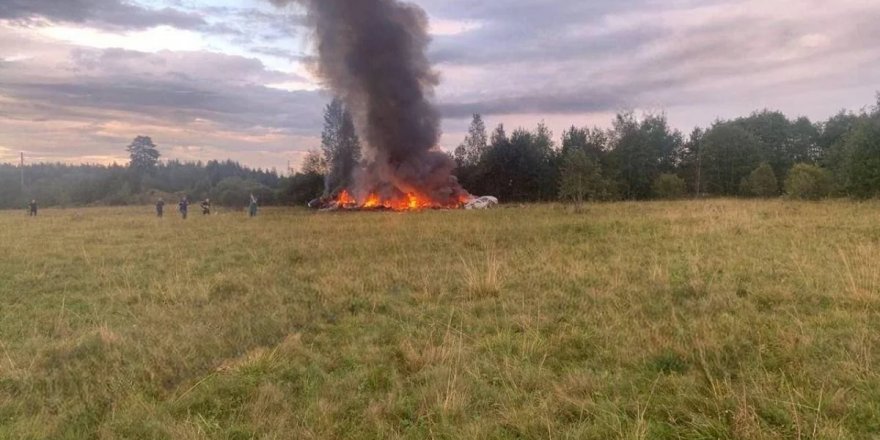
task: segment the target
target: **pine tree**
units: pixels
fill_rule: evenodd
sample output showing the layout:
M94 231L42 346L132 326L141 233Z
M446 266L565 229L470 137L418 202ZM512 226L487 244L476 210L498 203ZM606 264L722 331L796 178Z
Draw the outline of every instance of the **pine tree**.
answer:
M130 155L129 172L130 170L130 179L127 186L121 189L118 195L121 201L132 193L140 193L145 176L152 174L156 170L160 154L150 137L144 136L137 136L126 148Z
M325 183L325 191L328 196L350 186L352 182L352 175L361 160L361 151L360 142L350 113L339 98L335 98L325 109L324 120L324 128L322 134L322 149L328 168Z
M156 168L160 154L150 137L144 136L138 136L125 148L130 154L130 160L129 167L139 173L151 172Z
M455 159L459 167L475 166L481 159L488 147L488 138L485 125L480 114L474 114L467 135L462 143L455 149Z

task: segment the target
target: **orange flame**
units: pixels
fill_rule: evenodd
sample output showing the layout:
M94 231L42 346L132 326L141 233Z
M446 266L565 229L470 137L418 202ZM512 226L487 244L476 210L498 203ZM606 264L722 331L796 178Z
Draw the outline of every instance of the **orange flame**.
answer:
M339 195L337 199L337 203L342 206L352 205L356 205L357 201L349 194L347 190L343 190Z
M374 193L371 193L364 204L363 207L369 209L379 208L381 205L381 201L379 197Z
M355 199L349 192L344 190L338 196L335 202L338 207L348 209L354 209L358 208L367 209L383 209L397 211L413 211L425 209L444 209L459 208L468 200L467 196L460 196L457 200L444 203L435 201L430 198L420 194L413 192L408 193L399 197L385 199L374 193L370 193L363 201Z

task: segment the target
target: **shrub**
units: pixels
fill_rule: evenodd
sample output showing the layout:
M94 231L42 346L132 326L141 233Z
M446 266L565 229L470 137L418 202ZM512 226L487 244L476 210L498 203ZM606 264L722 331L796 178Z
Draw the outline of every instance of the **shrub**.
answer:
M747 195L759 197L773 197L778 195L779 191L779 185L775 174L771 166L766 163L762 163L759 167L752 171L750 175L743 179L741 186L741 191L743 195Z
M788 196L798 199L817 200L828 196L831 191L831 179L825 170L816 166L807 164L800 163L795 165L791 170L785 182L785 189Z
M663 199L677 199L681 198L685 195L687 186L685 180L678 176L673 174L661 174L653 183L653 191L656 197Z

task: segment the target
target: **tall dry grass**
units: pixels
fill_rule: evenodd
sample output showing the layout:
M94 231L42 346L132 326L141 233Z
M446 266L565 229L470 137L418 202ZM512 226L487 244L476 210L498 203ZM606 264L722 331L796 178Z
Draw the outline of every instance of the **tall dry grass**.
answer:
M469 212L315 214L297 210L269 210L254 220L233 212L209 217L154 219L149 208L46 210L33 220L18 212L0 212L0 438L166 438L170 439L311 438L795 439L799 438L866 439L880 436L880 220L878 203L707 200L703 201L595 205L576 211L553 205Z

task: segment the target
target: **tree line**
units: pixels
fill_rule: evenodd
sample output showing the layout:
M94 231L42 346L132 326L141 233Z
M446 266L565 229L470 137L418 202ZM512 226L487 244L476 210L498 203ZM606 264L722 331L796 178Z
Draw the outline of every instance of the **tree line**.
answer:
M273 170L252 169L232 161L186 162L175 160L159 161L160 151L149 137L139 136L126 148L132 158L128 165L71 165L55 163L43 163L24 166L24 187L21 181L21 168L11 164L0 164L0 209L23 208L28 200L35 199L42 206L126 205L152 203L161 197L171 200L186 195L192 200L210 198L223 205L237 207L244 206L252 192L265 204L279 203L279 194L285 180Z
M789 197L807 199L833 197L871 198L880 195L880 97L878 93L876 105L858 112L842 111L825 121L813 122L805 117L790 119L780 112L765 110L731 120L718 120L706 128L697 128L686 135L670 126L665 114L646 114L639 117L631 111L617 114L609 129L573 126L563 132L558 140L543 122L532 130L517 128L511 132L501 123L489 133L480 114L474 115L465 139L453 152L459 181L473 194L497 196L505 202L642 200L693 197ZM360 148L348 115L340 102L335 101L326 108L322 151L311 151L301 171L288 188L296 188L294 200L304 202L320 194L331 195L347 185L360 156ZM338 132L350 133L342 142Z
M790 119L778 111L763 110L733 120L719 120L706 128L696 128L686 135L670 126L665 114L636 115L632 112L619 112L608 129L572 126L557 139L543 122L533 129L516 128L510 133L502 123L489 132L480 114L474 115L465 140L451 153L457 164L456 176L472 194L493 195L507 202L641 200L693 197L789 197L811 199L830 197L870 198L880 196L880 93L876 105L857 112L842 111L824 121L814 122L805 117ZM25 167L25 186L21 189L18 166L0 163L0 208L22 207L31 198L39 200L42 206L103 204L116 205L152 202L158 196L176 197L186 195L193 199L211 198L221 205L243 206L252 192L265 204L304 204L317 197L332 196L349 185L361 162L361 146L351 115L338 98L325 107L321 149L309 151L299 172L285 178L273 170L252 169L231 161L188 162L159 160L161 154L150 138L139 136L126 148L132 161L126 166L39 164Z
M804 116L791 120L780 112L765 110L731 120L719 120L706 129L696 128L687 136L670 127L664 114L648 114L638 118L632 111L616 115L611 128L606 130L593 127L571 127L563 132L557 145L544 123L533 130L516 129L509 136L500 124L487 140L484 124L479 114L474 116L468 135L455 152L459 178L473 193L497 195L505 201L588 200L638 200L709 196L770 197L785 195L796 198L817 199L832 196L870 198L880 195L880 97L877 105L859 112L842 111L825 121L814 123Z

